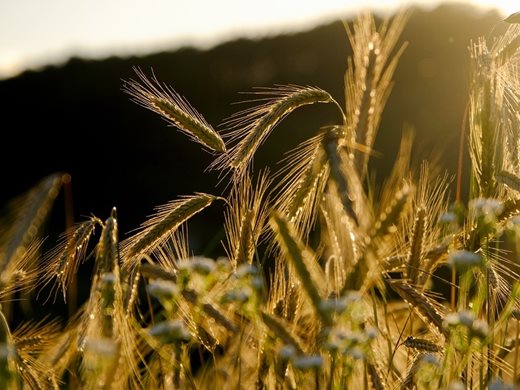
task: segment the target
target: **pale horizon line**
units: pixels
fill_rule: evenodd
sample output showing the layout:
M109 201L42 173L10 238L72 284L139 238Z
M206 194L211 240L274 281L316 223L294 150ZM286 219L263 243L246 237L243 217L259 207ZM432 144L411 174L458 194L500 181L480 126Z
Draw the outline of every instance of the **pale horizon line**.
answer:
M104 47L77 46L73 48L63 48L57 51L35 56L31 58L21 59L7 67L0 62L0 81L16 77L28 71L39 71L46 68L63 66L69 61L76 58L88 61L101 61L113 57L124 59L136 56L140 57L162 52L170 52L185 48L192 48L198 50L209 50L226 43L242 39L265 39L283 35L303 32L342 20L351 18L360 11L344 11L343 16L334 15L320 15L312 20L292 22L282 25L271 26L269 30L262 28L254 28L249 30L233 29L222 31L211 38L204 36L179 36L175 38L165 38L154 43L144 42L132 45L126 44L108 45ZM410 6L420 9L434 9L441 6L450 5L466 5L482 12L501 12L498 8L477 5L463 0L450 3L439 0L430 4L418 3ZM396 11L399 7L390 7L371 9L375 14L382 16Z

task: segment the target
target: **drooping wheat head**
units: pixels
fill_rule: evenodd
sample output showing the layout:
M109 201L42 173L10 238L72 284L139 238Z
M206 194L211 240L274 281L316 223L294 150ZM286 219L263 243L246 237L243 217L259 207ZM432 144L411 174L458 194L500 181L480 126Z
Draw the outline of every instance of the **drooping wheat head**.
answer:
M206 147L212 151L219 153L226 153L226 147L221 137L201 115L180 95L169 86L160 83L154 74L150 80L140 69L136 68L135 71L139 80L130 80L124 84L123 91L129 94L136 103L160 115L170 123L186 134L192 139Z
M231 142L237 141L235 145L231 147L228 153L217 158L213 164L213 167L222 169L229 168L233 169L235 178L242 176L247 170L255 152L277 125L288 115L299 107L319 103L332 103L339 106L328 92L316 87L305 87L289 85L270 88L264 88L254 93L261 96L257 101L263 104L237 113L225 122L226 130L226 138Z

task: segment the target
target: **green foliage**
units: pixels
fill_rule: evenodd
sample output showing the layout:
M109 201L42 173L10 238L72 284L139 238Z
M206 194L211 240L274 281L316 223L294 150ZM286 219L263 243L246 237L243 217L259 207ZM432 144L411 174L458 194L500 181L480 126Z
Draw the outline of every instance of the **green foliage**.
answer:
M402 13L378 26L370 15L362 15L347 32L354 51L345 75L346 111L328 93L318 88L291 86L259 90L259 104L228 119L222 137L175 91L138 71L139 81L129 81L124 88L137 102L162 116L216 156L214 165L230 181L223 196L199 193L165 204L131 236L120 243L116 209L104 221L94 216L70 229L56 248L38 260L38 231L66 175L52 175L12 205L13 210L0 225L0 293L6 302L0 312L0 380L8 389L29 388L329 388L488 388L519 384L520 289L517 280L520 211L518 193L520 162L518 157L520 84L518 71L520 28L513 26L489 48L483 38L471 45L472 79L469 109L469 147L472 164L472 190L466 206L448 196L450 181L425 162L418 171L409 168L412 138L406 132L392 174L380 188L368 183L368 162L395 68L404 46L396 47L408 14ZM339 123L322 128L285 160L286 166L274 174L254 171L251 163L260 145L287 115L314 103L331 104L339 110ZM62 330L54 320L23 324L13 332L10 328L10 303L19 290L61 288L65 299L71 295L79 263L92 259L94 264L88 300L70 317ZM225 200L225 246L228 256L216 260L194 255L188 247L185 224L193 216L212 206L215 200ZM442 276L444 268L452 271L451 281Z

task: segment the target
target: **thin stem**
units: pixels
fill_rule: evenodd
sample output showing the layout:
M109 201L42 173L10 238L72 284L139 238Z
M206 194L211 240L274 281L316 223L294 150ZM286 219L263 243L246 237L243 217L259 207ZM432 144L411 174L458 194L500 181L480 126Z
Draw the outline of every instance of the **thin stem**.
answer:
M519 351L519 347L517 344L515 347L514 361L513 370L513 376L514 380L516 380L518 373L518 363ZM515 339L515 340L519 340L520 334L520 320L516 320Z
M332 390L334 387L334 375L336 364L336 355L335 352L332 356L332 360L331 365L330 374L328 386L327 385L328 390Z
M450 298L451 306L451 310L454 311L456 310L456 284L457 278L456 271L455 267L452 268L451 277L451 291Z

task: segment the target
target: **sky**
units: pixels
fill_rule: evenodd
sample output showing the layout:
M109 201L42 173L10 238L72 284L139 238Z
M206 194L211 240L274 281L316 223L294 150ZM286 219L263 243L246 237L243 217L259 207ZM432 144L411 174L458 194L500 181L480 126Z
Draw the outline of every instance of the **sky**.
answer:
M57 64L73 56L89 58L101 58L112 55L122 55L143 54L190 45L203 48L211 47L221 42L239 37L258 37L305 29L359 12L363 8L379 12L388 12L406 4L417 4L431 8L442 2L449 2L453 0L302 0L262 0L258 1L242 0L0 0L0 78L12 77L25 69L34 69L49 64ZM520 2L516 0L465 0L470 3L485 7L497 7L505 16L520 10Z

